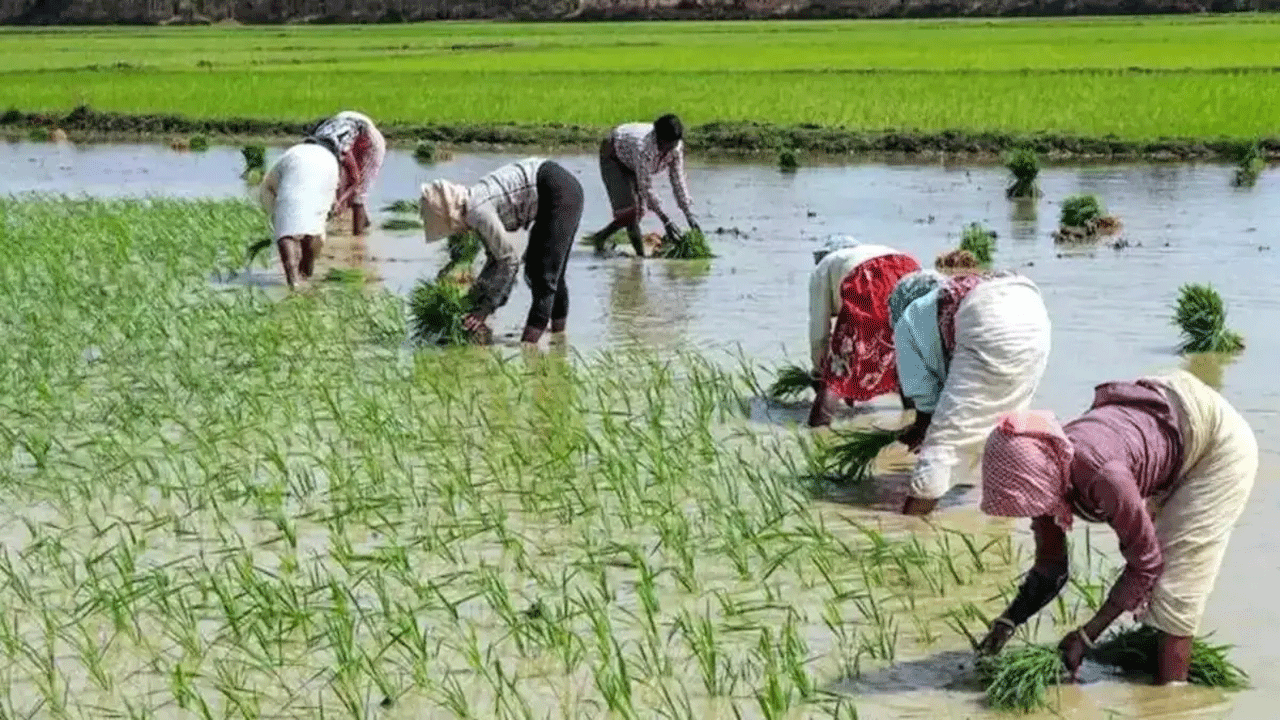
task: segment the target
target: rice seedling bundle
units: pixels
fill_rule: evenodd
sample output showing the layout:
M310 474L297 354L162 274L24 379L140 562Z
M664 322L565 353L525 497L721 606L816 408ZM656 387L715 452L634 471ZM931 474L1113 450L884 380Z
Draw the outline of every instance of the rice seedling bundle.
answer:
M423 140L417 143L414 150L414 157L419 163L428 164L434 163L438 157L438 149L434 142Z
M201 152L208 150L209 146L209 140L207 136L202 134L192 136L189 142L189 147L192 151Z
M800 166L798 151L789 148L779 151L779 169L784 172L795 172Z
M808 370L796 365L786 365L779 369L776 379L767 391L768 396L775 400L787 400L796 398L806 390L811 388L815 378Z
M423 226L420 220L403 218L389 218L382 223L382 229L394 231L402 231L416 229L421 229Z
M1011 198L1032 198L1040 195L1037 179L1040 168L1039 157L1033 149L1026 147L1022 147L1014 150L1007 154L1004 160L1005 167L1012 173L1014 179L1012 183L1006 190L1006 197Z
M1175 308L1173 322L1181 328L1182 341L1179 346L1179 353L1191 353L1210 352L1225 353L1238 352L1244 348L1244 341L1240 334L1227 328L1225 305L1220 295L1210 285L1189 283L1182 286Z
M1023 647L1008 649L996 655L981 657L977 663L978 676L985 688L987 702L991 708L1000 711L1030 712L1048 707L1047 689L1061 680L1064 669L1058 650L1050 645L1028 645Z
M354 285L364 284L367 280L367 275L362 269L356 268L338 268L330 268L324 278L325 282L332 282L341 284Z
M419 202L416 200L400 199L402 200L396 200L383 206L383 211L388 212L415 214L419 213Z
M1067 197L1062 203L1060 217L1060 224L1069 227L1085 227L1091 221L1100 218L1104 215L1104 211L1097 197L1093 195L1081 194Z
M964 230L959 249L963 251L968 251L981 266L989 266L992 262L997 234L980 223L970 223Z
M876 428L838 432L836 441L822 448L819 454L819 462L823 474L828 478L857 483L869 479L876 459L883 449L896 442L900 431Z
M252 144L241 147L241 151L245 164L245 170L246 174L252 171L265 169L265 146L260 144Z
M1258 177L1266 166L1266 160L1259 145L1255 142L1248 145L1242 150L1233 181L1234 186L1245 187L1254 185Z
M446 280L429 281L421 280L414 288L410 297L410 307L413 323L412 334L414 341L425 344L458 345L472 342L476 339L462 325L462 318L472 310L473 304L466 290L457 283Z
M714 256L711 250L710 246L701 230L695 229L690 229L673 242L663 245L659 251L661 256L668 259L699 259L710 258Z
M1146 674L1155 672L1159 631L1146 626L1134 626L1110 634L1091 651L1090 658L1097 662L1115 667L1125 674ZM1202 686L1228 689L1238 689L1248 685L1248 673L1229 661L1226 654L1231 646L1210 644L1206 639L1197 637L1193 641L1188 681Z

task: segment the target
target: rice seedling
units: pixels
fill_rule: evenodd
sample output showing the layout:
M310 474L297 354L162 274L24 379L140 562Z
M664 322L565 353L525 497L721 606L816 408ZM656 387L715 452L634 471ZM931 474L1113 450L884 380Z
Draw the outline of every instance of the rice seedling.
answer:
M1252 187L1266 166L1266 159L1259 144L1255 141L1245 145L1240 154L1233 179L1233 185L1240 187Z
M1101 218L1105 213L1096 195L1079 194L1070 196L1063 200L1060 212L1060 225L1072 227L1084 227L1091 221Z
M431 164L435 163L437 159L438 151L436 144L432 142L424 140L420 140L415 146L413 154L416 161L423 164Z
M815 380L811 372L797 365L786 365L779 369L775 380L769 387L767 391L767 397L780 401L794 400L807 390L812 389Z
M28 130L27 137L29 141L42 143L49 141L49 133L48 129L41 127L33 127Z
M421 221L417 219L410 219L393 217L385 220L382 224L382 229L392 231L405 231L417 229L422 229L423 226Z
M985 687L986 698L990 707L999 711L1029 712L1050 707L1047 690L1061 681L1064 671L1060 655L1056 647L1045 645L1028 645L1011 649L1007 648L997 655L980 657L977 666L979 679Z
M244 174L247 175L253 171L261 171L265 170L265 166L266 150L264 145L260 144L250 144L242 147L241 152L245 167Z
M997 236L996 232L975 221L964 228L959 249L970 253L980 266L987 267L991 265Z
M702 259L714 257L710 246L701 230L695 229L690 229L680 236L676 241L664 244L659 251L662 257L670 259Z
M779 151L778 160L779 169L784 173L797 171L800 165L799 154L795 149L787 148Z
M473 340L470 333L462 326L462 319L471 310L472 304L467 292L456 283L445 281L432 282L423 280L415 286L410 297L410 310L413 321L412 336L415 341L421 343L447 345L465 344Z
M1008 152L1004 158L1004 164L1013 176L1013 181L1006 189L1006 197L1011 198L1034 198L1040 196L1041 192L1037 182L1038 175L1040 171L1040 162L1038 154L1031 147L1021 147Z
M1211 285L1190 283L1181 286L1174 310L1173 322L1180 328L1182 338L1178 348L1180 353L1201 353L1205 352L1226 353L1238 352L1244 349L1244 340L1240 334L1226 327L1226 307L1220 295Z
M382 210L386 212L390 212L410 214L417 214L419 211L419 202L416 200L403 199L393 201L383 206Z
M329 269L324 278L325 282L330 282L347 285L362 285L369 281L365 271L359 268L342 268L335 267Z
M837 482L860 483L870 478L875 461L882 450L896 442L900 431L876 428L860 430L835 431L833 439L821 447L815 458L818 470L817 476Z
M208 136L202 134L198 134L191 137L188 142L189 149L195 152L202 152L208 150L210 144Z
M471 268L483 248L483 244L478 234L469 230L450 235L446 242L450 261L439 271L438 278Z
M1137 625L1115 631L1101 639L1090 653L1090 658L1099 663L1116 667L1124 673L1134 675L1149 675L1155 672L1159 631L1147 626ZM1248 686L1249 674L1228 660L1227 653L1232 646L1210 644L1206 638L1196 637L1193 641L1188 681L1198 685L1228 689L1238 689Z

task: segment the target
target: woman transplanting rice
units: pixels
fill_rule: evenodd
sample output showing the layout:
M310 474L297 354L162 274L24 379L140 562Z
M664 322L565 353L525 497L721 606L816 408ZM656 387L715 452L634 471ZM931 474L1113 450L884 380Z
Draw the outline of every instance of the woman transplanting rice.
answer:
M300 278L310 279L314 271L315 262L326 236L328 218L334 207L334 200L339 184L339 165L334 155L318 145L305 143L293 146L284 152L266 172L258 189L259 202L269 216L283 269L290 289L296 289ZM268 240L254 245L249 250L250 263L258 250L269 244Z
M832 420L831 403L838 398L849 404L868 401L878 396L898 392L907 404L899 389L888 298L900 279L920 269L919 263L908 255L883 245L865 245L848 236L834 236L828 239L827 247L814 254L816 265L809 278L809 339L816 394L808 422L811 427L828 426Z
M1232 529L1251 493L1259 462L1257 441L1248 423L1223 397L1186 371L1097 386L1092 408L1064 427L1049 412L1017 412L1004 415L987 440L983 460L982 510L992 516L1032 518L1036 561L1009 607L996 619L979 648L986 653L998 653L1016 629L1058 595L1068 578L1067 533L1077 516L1091 522L1107 522L1116 533L1127 567L1091 620L1065 636L1058 647L1067 670L1074 673L1103 632L1124 612L1135 612L1144 624L1158 632L1153 671L1158 684L1188 681L1198 627L1225 554Z
M461 322L468 332L490 334L486 319L509 300L522 260L533 300L520 341L527 343L537 343L549 325L553 334L565 331L570 296L564 273L583 210L583 190L576 178L558 163L540 158L529 158L500 167L468 188L442 179L422 186L420 208L426 242L431 243L470 229L478 235L486 254L486 263L468 293L472 301Z
M944 277L933 271L921 271L902 278L889 298L898 376L904 393L914 404L917 419L899 437L917 456L903 513L926 515L952 486L972 475L978 463L987 434L1005 412L1028 409L1046 367L1050 346L1050 320L1037 286L1028 278L1006 271Z

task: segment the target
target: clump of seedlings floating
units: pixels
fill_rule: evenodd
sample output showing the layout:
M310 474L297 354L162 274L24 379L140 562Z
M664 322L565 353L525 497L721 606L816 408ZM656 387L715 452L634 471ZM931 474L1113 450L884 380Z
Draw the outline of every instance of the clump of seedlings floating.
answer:
M1244 350L1244 339L1239 333L1227 328L1225 303L1220 295L1211 285L1189 283L1181 286L1174 310L1173 322L1180 328L1182 338L1178 349L1180 353L1232 353Z
M329 269L323 279L327 282L348 285L362 285L368 282L368 276L366 272L359 268L339 268L335 267Z
M383 230L396 231L405 231L417 229L422 229L423 225L420 219L393 217L384 220L381 226Z
M1005 167L1009 170L1013 177L1013 181L1006 189L1006 196L1011 199L1039 197L1041 193L1037 181L1040 170L1040 160L1034 149L1027 147L1021 147L1010 151L1004 158Z
M817 453L817 476L834 482L859 483L871 478L875 461L884 449L896 442L901 431L877 428L835 431L833 439L823 444Z
M996 232L975 221L965 227L962 234L959 250L969 252L980 266L986 267L992 264L997 236Z
M189 149L195 152L202 152L207 151L210 145L208 137L202 134L198 134L191 137L188 144Z
M1239 187L1253 187L1266 165L1266 159L1260 144L1255 141L1246 145L1240 153L1232 184Z
M779 168L782 172L787 173L796 172L800 165L800 159L798 151L792 148L786 148L779 151L778 160Z
M704 259L714 257L710 246L701 230L691 228L672 242L664 243L658 250L662 258L670 259Z
M986 698L990 708L1000 711L1027 713L1049 707L1047 691L1049 687L1056 685L1061 681L1065 669L1059 652L1055 647L1046 645L1027 645L1003 651L997 655L980 657L977 663L979 680L985 687Z
M1119 219L1106 213L1098 198L1091 194L1078 194L1067 197L1062 204L1060 214L1060 225L1054 236L1056 242L1088 242L1103 236L1116 235L1120 230L1122 225Z
M436 143L428 140L419 140L414 148L413 155L416 161L422 164L432 164L450 159L452 155L450 151L438 147Z
M417 214L420 209L420 203L416 200L401 199L393 201L383 206L382 210L386 212L409 214Z
M811 372L797 365L789 364L779 369L776 379L767 390L768 397L778 401L788 401L797 399L801 394L813 387L815 379Z
M1100 641L1089 657L1099 663L1115 667L1123 673L1129 675L1152 675L1156 669L1159 632L1153 628L1138 625L1113 632ZM1204 638L1193 638L1191 659L1187 681L1201 686L1229 689L1238 689L1248 686L1248 674L1229 660L1226 654L1232 646L1211 644Z

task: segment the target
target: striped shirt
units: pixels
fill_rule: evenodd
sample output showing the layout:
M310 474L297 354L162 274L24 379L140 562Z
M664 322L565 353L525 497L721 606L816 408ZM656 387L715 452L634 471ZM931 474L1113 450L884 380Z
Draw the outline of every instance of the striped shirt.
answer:
M468 191L466 225L477 232L486 249L486 263L471 287L478 313L489 314L506 303L515 283L528 239L526 234L517 232L532 227L538 212L537 174L545 160L537 157L525 159L497 168L470 187Z
M629 123L615 127L611 135L615 154L620 162L635 173L639 200L639 215L643 215L646 203L666 223L670 223L652 186L652 176L666 169L677 203L691 223L694 219L684 165L684 144L682 140L668 153L660 155L655 128L651 123Z

